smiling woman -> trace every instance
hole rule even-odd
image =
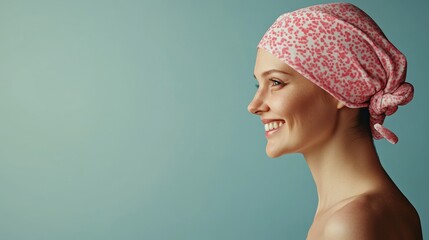
[[[379,159],[372,139],[386,138],[390,143],[396,143],[398,139],[394,133],[382,126],[385,117],[394,113],[400,105],[407,104],[413,98],[413,86],[405,81],[406,69],[406,57],[390,43],[373,20],[361,10],[353,5],[345,3],[335,3],[314,6],[302,9],[280,16],[263,37],[258,46],[254,75],[258,83],[258,88],[253,100],[248,107],[249,112],[258,115],[264,125],[267,141],[266,152],[269,157],[277,157],[290,153],[303,153],[317,186],[319,201],[313,223],[309,230],[307,239],[422,239],[419,216],[414,208],[393,182],[384,170]]]
[[[266,148],[267,154],[271,157],[277,157],[287,153],[301,152],[310,147],[317,141],[324,141],[328,138],[335,127],[335,122],[336,102],[334,98],[287,65],[279,60],[274,56],[263,49],[258,49],[258,53],[255,68],[255,77],[261,79],[260,86],[254,99],[249,106],[249,111],[256,114],[261,114],[262,121],[265,125],[266,135],[269,140]],[[265,71],[267,68],[272,70]]]

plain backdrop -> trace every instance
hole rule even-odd
[[[329,1],[227,0],[205,1],[106,0],[40,1],[0,0],[0,239],[15,240],[58,240],[137,239],[152,240],[305,239],[316,208],[317,198],[314,182],[302,156],[289,155],[274,159],[266,156],[264,130],[259,118],[248,113],[246,107],[256,91],[253,70],[257,44],[267,29],[280,14],[300,8]],[[391,41],[407,56],[409,64],[407,80],[415,86],[415,99],[386,120],[385,126],[396,132],[400,139],[396,146],[384,140],[376,141],[378,151],[386,170],[419,212],[425,237],[429,237],[429,163],[427,155],[429,83],[428,78],[428,2],[423,0],[356,0],[351,1],[374,18]]]

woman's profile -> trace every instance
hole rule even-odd
[[[389,41],[374,21],[365,13],[354,5],[346,3],[333,3],[312,6],[281,15],[268,30],[258,44],[254,75],[258,83],[258,89],[248,107],[248,111],[259,116],[264,126],[267,140],[266,152],[269,157],[277,157],[290,153],[299,153],[303,154],[316,184],[318,196],[318,205],[313,222],[308,232],[307,239],[328,240],[343,239],[351,240],[378,239],[422,239],[422,233],[419,217],[415,209],[390,178],[381,165],[372,139],[385,139],[394,144],[399,140],[394,133],[383,126],[384,118],[395,113],[399,105],[405,105],[413,99],[413,86],[405,81],[407,65],[405,56]]]

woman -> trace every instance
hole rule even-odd
[[[413,98],[413,86],[405,82],[406,70],[406,60],[403,54],[390,43],[373,20],[361,10],[349,3],[332,3],[313,6],[284,14],[278,18],[265,34],[258,45],[254,74],[258,82],[258,89],[253,100],[248,107],[249,112],[259,115],[265,128],[267,141],[266,150],[268,156],[276,157],[289,153],[303,153],[316,183],[319,201],[313,223],[309,230],[307,239],[328,240],[343,239],[351,240],[380,239],[422,239],[419,216],[414,208],[389,177],[381,165],[372,138],[379,139],[384,138],[395,144],[398,140],[397,136],[382,125],[385,117],[394,113],[400,105],[407,104]]]

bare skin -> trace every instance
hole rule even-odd
[[[307,240],[342,239],[354,240],[391,239],[422,239],[422,234],[419,217],[415,209],[390,178],[381,165],[373,143],[371,134],[356,127],[359,109],[350,109],[271,54],[262,49],[258,49],[254,73],[259,85],[258,90],[248,108],[249,112],[260,116],[262,120],[282,122],[282,126],[267,134],[267,156],[276,157],[290,153],[303,153],[316,184],[319,202],[313,222],[308,233]]]

